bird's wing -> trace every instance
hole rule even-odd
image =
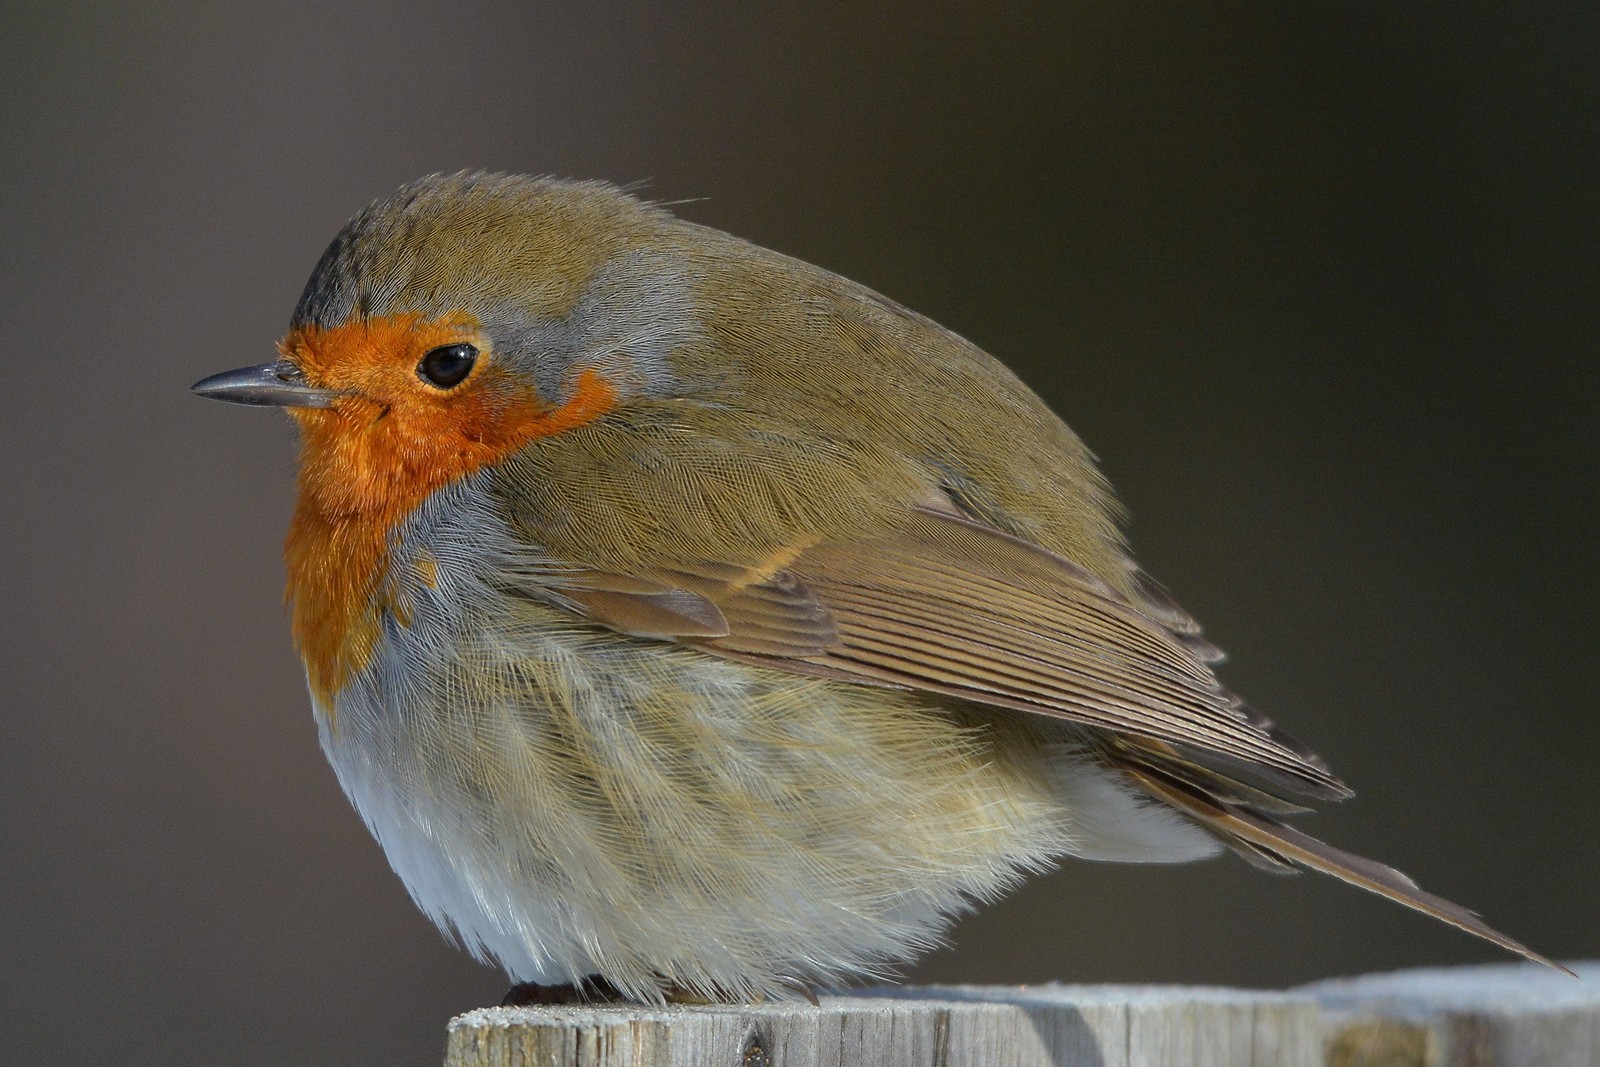
[[[1487,925],[1476,913],[1447,899],[1425,891],[1403,873],[1382,863],[1339,849],[1284,823],[1271,807],[1272,797],[1265,806],[1256,801],[1263,798],[1226,777],[1160,750],[1162,745],[1122,745],[1113,740],[1104,752],[1108,764],[1122,772],[1127,782],[1189,816],[1255,865],[1270,870],[1290,873],[1302,867],[1322,872],[1433,917],[1540,964],[1572,974],[1570,969]]]
[[[1311,751],[1288,737],[1221,687],[1206,664],[1208,649],[1191,620],[1154,588],[1135,580],[1130,598],[1066,559],[987,525],[935,506],[914,509],[905,524],[892,533],[853,541],[800,541],[755,563],[696,563],[658,569],[646,576],[589,572],[566,590],[572,605],[595,621],[640,636],[674,640],[721,656],[854,683],[904,687],[1062,719],[1094,728],[1085,735],[1104,763],[1144,794],[1180,810],[1254,864],[1275,871],[1313,868],[1377,893],[1541,963],[1566,969],[1488,926],[1466,908],[1419,889],[1404,873],[1336,848],[1284,824],[1280,817],[1305,810],[1210,766],[1221,757],[1277,784],[1314,796],[1342,799],[1350,792]]]
[[[1174,604],[1166,620],[1154,590],[1144,605],[1124,596],[1083,568],[1043,548],[951,511],[931,506],[911,509],[905,522],[889,533],[856,540],[798,542],[753,565],[697,561],[639,576],[590,575],[568,594],[589,618],[628,633],[678,640],[713,653],[780,669],[852,682],[912,688],[1177,744],[1229,758],[1296,790],[1329,799],[1350,793],[1313,752],[1294,741],[1221,687],[1206,663],[1208,648]]]

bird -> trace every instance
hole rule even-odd
[[[520,998],[733,1001],[806,995],[815,986],[883,976],[937,944],[955,917],[1064,859],[1184,863],[1228,850],[1269,871],[1317,870],[1375,892],[1535,961],[1559,966],[1388,867],[1309,837],[1287,819],[1352,793],[1322,759],[1224,687],[1213,670],[1222,656],[1189,614],[1132,560],[1119,506],[1088,448],[1015,373],[967,340],[862,285],[677,215],[608,183],[469,171],[420,179],[357,213],[320,256],[272,362],[208,377],[191,387],[203,398],[286,409],[301,435],[296,504],[285,544],[288,610],[325,756],[415,903],[452,941],[507,972]]]

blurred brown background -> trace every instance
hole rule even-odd
[[[687,215],[857,278],[968,336],[1017,367],[1097,450],[1130,508],[1139,554],[1233,655],[1226,680],[1323,752],[1362,795],[1309,825],[1341,845],[1386,859],[1556,957],[1600,956],[1596,513],[1600,324],[1600,9],[1593,5],[1052,4],[173,4],[6,4],[3,82],[4,615],[0,758],[0,1044],[16,1062],[416,1065],[436,1062],[449,1014],[499,998],[504,979],[448,947],[411,905],[323,763],[278,597],[295,446],[287,419],[194,400],[185,389],[202,374],[267,359],[316,256],[350,213],[408,179],[469,166],[637,181]],[[954,945],[912,971],[917,980],[1283,983],[1374,969],[1503,958],[1483,944],[1323,878],[1271,879],[1232,859],[1171,870],[1073,864],[960,925]]]

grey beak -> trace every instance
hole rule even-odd
[[[342,393],[313,387],[306,383],[300,369],[286,360],[224,372],[203,379],[191,387],[191,392],[203,397],[237,404],[321,408],[329,408]]]

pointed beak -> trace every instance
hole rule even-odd
[[[294,407],[328,408],[344,393],[333,390],[319,389],[308,384],[299,368],[286,360],[220,373],[204,379],[191,386],[191,392],[206,398],[237,404]]]

